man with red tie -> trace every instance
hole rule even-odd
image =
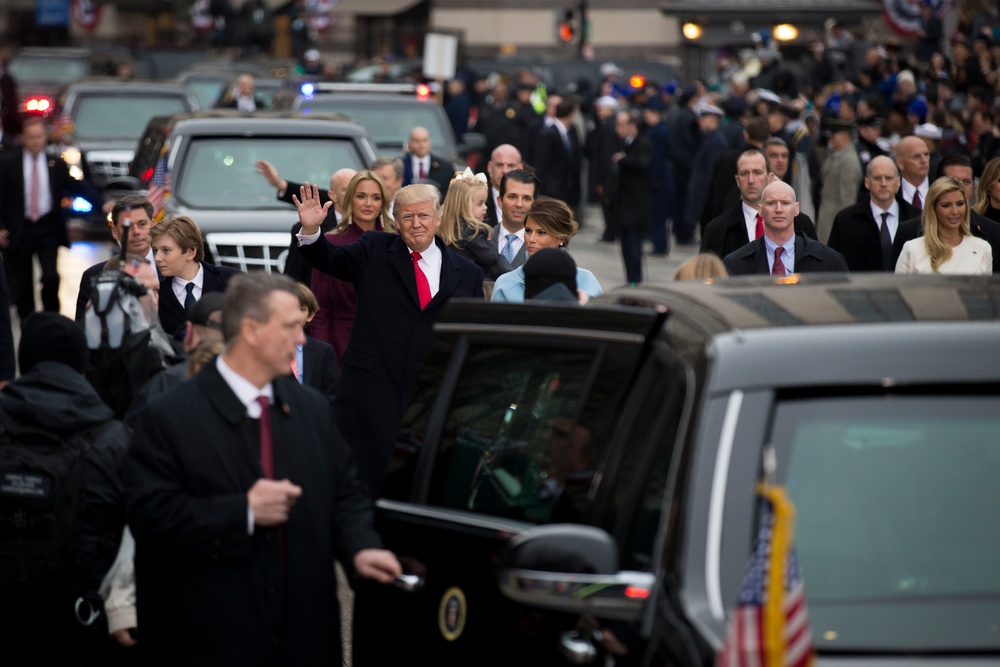
[[[403,186],[418,183],[429,183],[437,185],[442,201],[447,192],[451,180],[455,174],[455,169],[453,164],[445,158],[432,154],[432,143],[429,131],[425,128],[419,126],[412,129],[408,142],[408,152],[402,156],[404,167]]]
[[[812,272],[848,272],[848,267],[842,255],[813,239],[797,233],[793,222],[799,210],[794,190],[789,184],[777,180],[764,187],[760,198],[763,235],[723,258],[723,262],[731,275],[768,274],[777,277],[785,277],[795,273]]]
[[[750,148],[740,154],[737,160],[736,182],[740,191],[741,199],[740,205],[725,212],[708,223],[703,232],[701,252],[713,252],[721,258],[742,247],[749,242],[762,236],[764,232],[763,221],[760,211],[760,199],[763,188],[776,179],[770,169],[770,162],[766,155],[758,148]],[[816,231],[812,221],[808,216],[797,212],[794,221],[796,232],[815,239]]]
[[[391,454],[402,419],[403,410],[431,340],[433,326],[450,297],[483,297],[483,275],[480,268],[447,248],[435,234],[440,224],[439,191],[431,185],[415,184],[401,188],[394,199],[393,214],[399,233],[367,232],[358,241],[345,245],[333,245],[318,230],[330,204],[321,205],[316,187],[303,187],[296,202],[302,227],[296,238],[305,259],[315,268],[337,278],[356,284],[357,308],[355,324],[342,361],[342,372],[334,403],[338,426],[355,452],[361,479],[368,483],[374,497],[381,495]]]
[[[923,140],[915,136],[908,136],[901,139],[896,148],[896,163],[902,176],[900,188],[896,196],[899,201],[903,201],[917,209],[922,210],[929,186],[930,156],[927,146]]]
[[[98,194],[86,183],[73,180],[64,161],[59,156],[46,154],[48,135],[41,119],[33,118],[23,122],[21,138],[22,148],[4,152],[0,176],[0,245],[4,253],[11,292],[21,320],[36,309],[34,293],[33,258],[37,255],[41,268],[41,294],[43,310],[59,312],[59,275],[57,269],[58,246],[69,246],[66,223],[61,201],[64,196],[73,193],[83,196],[92,202],[98,201]]]
[[[180,391],[170,391],[139,414],[123,470],[128,522],[136,542],[135,570],[143,661],[153,665],[286,665],[341,664],[341,652],[336,579],[332,562],[336,557],[350,573],[386,584],[401,574],[400,564],[375,533],[373,501],[356,475],[350,450],[339,436],[327,398],[289,378],[290,364],[304,336],[295,282],[286,276],[257,272],[235,276],[224,295],[222,328],[227,347]]]

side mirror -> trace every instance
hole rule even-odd
[[[512,540],[504,557],[498,579],[501,592],[511,600],[529,606],[577,615],[590,614],[598,618],[627,621],[639,621],[654,590],[655,576],[650,572],[618,571],[617,548],[612,538],[604,531],[595,527],[571,524],[557,524],[528,528]]]
[[[461,142],[456,148],[457,152],[462,155],[465,155],[472,152],[483,151],[486,147],[487,143],[485,135],[477,132],[469,132],[462,135]]]
[[[139,179],[132,176],[121,176],[108,181],[104,188],[106,193],[118,192],[129,193],[135,193],[140,191],[141,187]]]

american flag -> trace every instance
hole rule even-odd
[[[156,164],[150,183],[147,195],[147,199],[154,207],[153,222],[159,222],[163,216],[163,207],[165,200],[169,197],[170,183],[170,176],[167,167],[167,150],[165,148]]]
[[[739,593],[736,608],[732,614],[724,646],[716,661],[716,667],[810,667],[815,664],[815,651],[807,615],[805,589],[792,543],[794,509],[783,488],[761,483],[757,492],[764,498],[765,514]]]

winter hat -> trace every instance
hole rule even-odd
[[[566,286],[573,295],[577,293],[576,270],[575,262],[568,252],[555,248],[547,248],[536,251],[523,266],[525,278],[525,287],[524,296],[526,300],[535,297],[553,285],[562,284]]]
[[[31,314],[23,321],[18,356],[18,363],[22,374],[26,373],[38,363],[44,361],[62,362],[82,374],[87,370],[89,355],[86,338],[82,328],[73,321],[57,313],[51,312],[37,312]]]

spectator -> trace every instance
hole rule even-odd
[[[612,159],[617,168],[617,181],[613,196],[614,217],[618,221],[621,250],[627,283],[634,286],[642,281],[642,240],[650,225],[652,208],[649,184],[654,152],[654,147],[648,135],[639,133],[637,120],[630,112],[622,111],[616,116],[616,131],[624,146],[623,150],[613,155]]]
[[[338,360],[331,345],[308,335],[309,325],[318,312],[318,302],[310,289],[302,283],[296,283],[300,311],[302,315],[303,329],[306,333],[305,342],[297,345],[295,357],[291,365],[292,375],[300,384],[311,387],[328,397],[332,402],[335,396],[339,373]]]
[[[577,104],[569,100],[563,100],[554,107],[552,122],[540,133],[535,154],[535,164],[542,194],[566,202],[571,208],[576,209],[580,202],[581,194],[582,155],[581,144],[573,121],[578,109]]]
[[[1000,222],[1000,158],[993,158],[987,163],[979,180],[976,192],[977,198],[973,207],[974,211],[996,222]]]
[[[623,149],[622,142],[616,131],[616,119],[618,108],[618,102],[613,96],[602,96],[594,103],[595,117],[592,127],[588,130],[584,151],[587,161],[588,180],[595,196],[602,209],[604,224],[604,228],[600,241],[608,243],[616,241],[618,236],[618,229],[612,206],[611,197],[615,184],[612,156]]]
[[[443,158],[432,154],[432,146],[430,134],[426,128],[416,127],[409,133],[408,152],[402,156],[404,167],[403,186],[418,182],[436,184],[443,199],[446,194],[453,172],[451,164]]]
[[[835,119],[828,119],[827,124],[829,135],[827,144],[828,154],[820,169],[820,177],[822,182],[820,207],[817,218],[818,241],[825,244],[829,238],[834,219],[838,212],[856,203],[858,190],[862,181],[861,164],[853,143],[852,132],[854,127],[854,123]]]
[[[650,210],[649,236],[652,246],[652,255],[664,257],[670,252],[670,238],[669,221],[677,217],[675,206],[676,202],[675,177],[671,158],[671,138],[669,128],[662,118],[667,105],[657,96],[647,101],[643,113],[643,119],[647,129],[646,134],[651,142],[652,152],[647,181]]]
[[[695,226],[700,219],[704,200],[716,163],[729,147],[720,128],[723,111],[717,106],[704,102],[698,106],[698,121],[703,137],[694,160],[687,194],[686,226]],[[681,235],[686,238],[686,234]]]
[[[709,282],[718,277],[728,277],[728,272],[722,260],[715,253],[700,253],[689,258],[679,266],[674,276],[674,281],[693,280],[702,280]]]
[[[235,109],[245,112],[251,112],[266,109],[267,106],[263,99],[256,95],[254,78],[249,74],[243,74],[237,77],[235,90],[230,90],[217,102],[217,107]]]

